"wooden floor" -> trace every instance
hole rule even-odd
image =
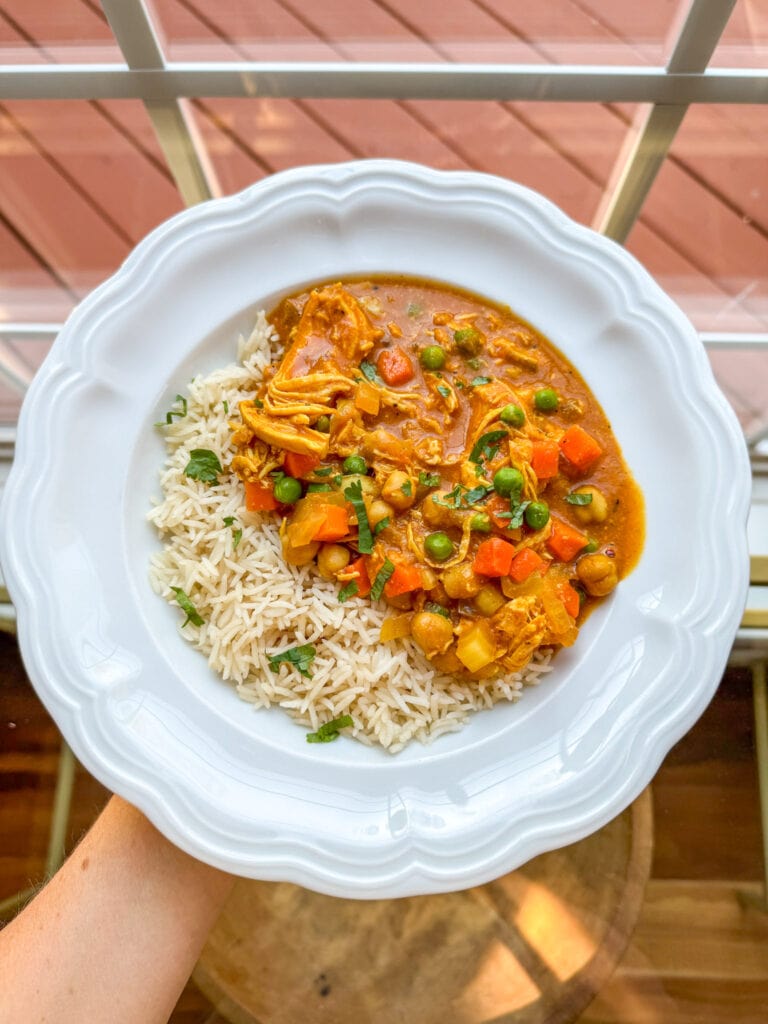
[[[750,907],[748,898],[760,894],[761,854],[749,678],[744,671],[730,670],[704,717],[667,757],[654,782],[655,847],[651,878],[638,926],[621,966],[578,1024],[764,1024],[768,1005],[768,915]],[[43,879],[60,740],[57,731],[27,682],[13,636],[0,636],[0,899]],[[108,793],[83,770],[78,770],[67,845],[70,849],[96,817]],[[172,1017],[173,1024],[207,1024],[213,1009],[190,982]]]

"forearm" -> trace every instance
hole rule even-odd
[[[0,1024],[33,1024],[45,1020],[64,1024],[106,1020],[113,1024],[150,1024],[166,1022],[189,976],[211,926],[234,879],[191,858],[168,842],[138,810],[115,797],[60,871],[28,907],[0,935]]]

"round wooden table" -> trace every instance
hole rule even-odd
[[[630,808],[594,835],[571,846],[539,856],[520,869],[480,887],[447,895],[376,901],[353,901],[323,896],[290,884],[238,881],[202,953],[193,977],[224,1019],[235,1024],[394,1024],[503,1024],[564,1024],[576,1019],[611,974],[622,955],[636,923],[650,869],[653,838],[650,790],[646,790]]]

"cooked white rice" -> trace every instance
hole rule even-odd
[[[233,415],[240,400],[253,396],[253,384],[280,349],[262,313],[249,339],[239,340],[237,362],[204,377],[196,377],[189,386],[187,414],[164,428],[169,456],[160,478],[164,498],[148,513],[163,541],[163,549],[151,559],[150,578],[155,592],[176,605],[173,587],[183,588],[204,621],[203,626],[185,625],[183,635],[207,656],[210,667],[236,686],[239,696],[259,708],[279,704],[300,724],[312,729],[345,713],[353,717],[352,735],[366,743],[378,743],[394,754],[415,738],[425,743],[460,728],[472,710],[488,708],[500,700],[516,701],[525,685],[534,685],[550,668],[551,651],[539,652],[524,672],[491,681],[468,682],[436,672],[413,641],[406,639],[381,644],[378,632],[388,613],[386,605],[355,597],[340,605],[337,584],[322,579],[312,567],[293,568],[283,561],[277,527],[271,516],[245,512],[240,481],[223,475],[219,484],[203,484],[183,474],[193,448],[213,449],[225,467],[233,454],[225,402]],[[271,671],[267,656],[304,643],[317,648],[308,679],[292,666],[281,664],[277,673]],[[236,529],[242,529],[241,541],[235,546]]]

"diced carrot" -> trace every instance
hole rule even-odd
[[[472,567],[475,573],[490,577],[502,577],[508,575],[513,558],[515,549],[512,544],[498,537],[492,537],[482,542],[479,546]]]
[[[347,584],[352,581],[356,582],[358,587],[357,596],[363,597],[368,596],[371,590],[371,584],[366,566],[365,558],[361,556],[350,564],[344,572],[344,579]]]
[[[380,375],[387,385],[394,386],[406,383],[413,378],[414,374],[413,364],[407,354],[399,346],[390,349],[386,349],[381,352],[377,360],[377,368]]]
[[[283,465],[288,475],[297,479],[302,479],[309,475],[319,465],[321,460],[317,457],[312,455],[305,455],[288,451],[284,453]]]
[[[384,586],[384,592],[387,597],[393,597],[420,589],[423,585],[423,579],[420,570],[415,566],[407,564],[399,564],[390,578]]]
[[[525,548],[514,556],[508,574],[515,582],[523,582],[531,575],[535,572],[544,569],[547,561],[530,548]]]
[[[245,484],[245,503],[247,511],[272,511],[278,508],[278,503],[274,496],[272,487],[264,484],[258,481],[247,481]]]
[[[589,542],[589,538],[584,534],[565,522],[553,516],[551,533],[546,542],[547,547],[554,557],[563,562],[568,562],[577,556]]]
[[[346,508],[334,505],[322,506],[324,518],[320,527],[314,533],[311,539],[316,541],[329,542],[339,540],[347,535],[349,531],[349,516]]]
[[[356,408],[362,412],[371,415],[378,415],[380,408],[380,397],[379,393],[371,384],[366,381],[361,381],[358,386],[354,402]]]
[[[481,506],[489,516],[494,526],[498,529],[504,532],[506,539],[513,540],[519,540],[522,535],[522,530],[518,528],[510,529],[510,518],[504,518],[501,514],[510,513],[510,499],[494,494]]]
[[[560,449],[568,462],[581,472],[586,472],[602,454],[602,449],[596,440],[586,431],[578,425],[573,425],[565,433],[559,443]]]
[[[578,616],[580,608],[580,602],[579,595],[569,581],[560,581],[555,586],[556,593],[563,603],[566,611],[571,618],[576,619]]]
[[[558,475],[559,457],[559,448],[556,442],[548,440],[532,441],[533,450],[531,464],[538,480],[549,479]]]

